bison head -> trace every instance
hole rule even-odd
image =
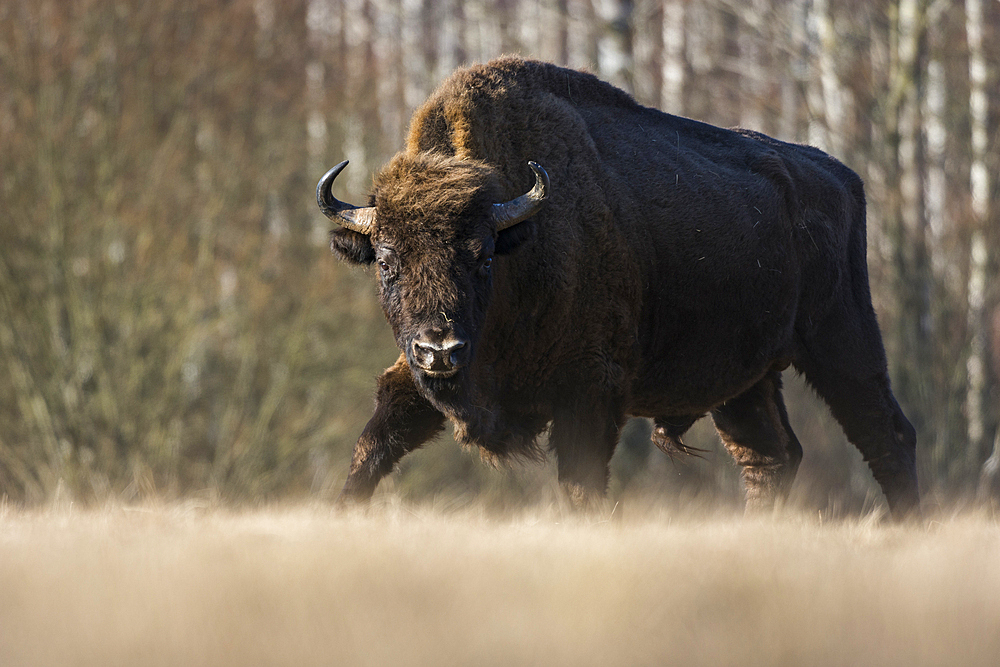
[[[472,363],[491,297],[495,256],[508,254],[530,236],[534,228],[526,221],[539,210],[547,196],[548,178],[542,167],[529,161],[536,183],[527,193],[505,202],[501,194],[500,178],[496,170],[482,162],[426,153],[397,155],[376,177],[369,207],[354,207],[332,197],[332,182],[348,162],[341,163],[324,175],[316,188],[319,208],[342,227],[330,234],[333,253],[350,262],[377,265],[381,306],[418,385],[427,393],[443,400],[465,386],[466,368]]]

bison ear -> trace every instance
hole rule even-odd
[[[339,258],[347,262],[364,265],[371,265],[375,260],[376,255],[369,236],[346,228],[340,228],[330,233],[331,247],[332,252]]]
[[[525,242],[534,239],[536,232],[536,225],[534,219],[529,219],[500,232],[497,237],[494,251],[496,255],[504,255],[512,253]]]

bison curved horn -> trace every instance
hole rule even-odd
[[[534,173],[536,180],[532,189],[526,193],[508,202],[494,204],[492,216],[498,232],[518,224],[536,213],[542,206],[548,196],[549,180],[547,173],[539,164],[529,160],[528,164]]]
[[[374,226],[376,208],[372,207],[357,207],[338,200],[332,195],[332,183],[349,162],[345,160],[335,166],[322,176],[317,185],[317,203],[320,209],[327,217],[348,229],[364,234],[370,234]]]

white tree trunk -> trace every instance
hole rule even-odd
[[[663,4],[663,15],[662,28],[663,34],[662,71],[662,80],[660,108],[670,113],[681,114],[685,112],[683,99],[686,69],[685,56],[685,15],[686,3],[682,0],[666,0]]]
[[[967,364],[968,379],[965,405],[970,458],[977,460],[984,448],[986,411],[983,400],[986,383],[986,347],[985,306],[986,274],[989,256],[984,230],[989,214],[989,177],[987,167],[987,138],[988,107],[986,86],[987,70],[983,40],[983,9],[981,0],[966,0],[966,26],[969,55],[971,142],[972,156],[970,178],[971,205],[973,216],[973,225],[970,246],[970,261],[968,285],[968,320],[970,348]],[[995,448],[991,458],[1000,457]]]
[[[567,42],[568,62],[570,67],[595,71],[597,64],[597,42],[598,26],[592,0],[567,0],[568,26]]]
[[[426,98],[431,77],[424,54],[425,50],[423,28],[423,0],[401,0],[401,42],[403,66],[405,114],[407,118]]]
[[[835,45],[829,34],[832,32],[828,11],[827,0],[818,0],[805,6],[806,43],[811,53],[810,72],[806,79],[806,96],[809,109],[808,132],[808,143],[828,152],[835,152],[831,139],[832,134],[830,126],[835,112],[831,107],[828,92],[836,87],[830,80],[834,75],[832,69],[833,56],[828,50]]]
[[[769,78],[766,60],[766,46],[764,37],[771,30],[767,23],[769,16],[768,2],[764,0],[751,0],[741,16],[743,26],[739,33],[738,41],[739,49],[739,79],[741,103],[740,107],[739,124],[743,127],[766,132],[764,106],[767,99]]]
[[[374,4],[375,8],[375,39],[372,46],[376,61],[378,102],[377,107],[380,121],[383,144],[391,150],[396,150],[402,145],[406,120],[405,111],[402,101],[404,83],[400,80],[404,59],[402,52],[402,3],[398,0],[376,0]]]
[[[601,77],[628,92],[633,93],[632,77],[633,65],[630,20],[631,22],[632,3],[628,0],[599,0],[596,4],[599,18],[604,28],[598,40],[598,67]]]

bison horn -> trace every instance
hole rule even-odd
[[[317,185],[317,203],[320,209],[327,217],[348,229],[364,234],[370,234],[374,226],[376,208],[372,207],[357,207],[338,200],[332,195],[332,183],[349,162],[345,160],[335,166],[322,176]]]
[[[528,164],[534,173],[536,179],[533,188],[526,193],[510,201],[493,205],[493,217],[498,232],[511,227],[523,221],[536,213],[542,206],[548,196],[549,180],[547,173],[539,164],[529,160]]]

